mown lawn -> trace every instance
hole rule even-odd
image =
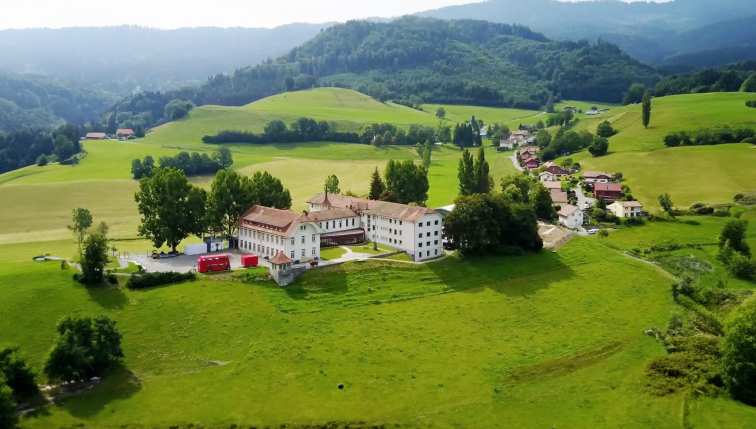
[[[23,419],[21,427],[59,427],[80,424],[96,427],[114,427],[129,423],[150,426],[180,424],[270,424],[339,421],[392,422],[405,426],[470,427],[533,427],[589,425],[596,427],[676,427],[680,397],[650,398],[642,391],[642,366],[646,359],[662,352],[660,346],[640,331],[664,323],[671,307],[667,279],[653,267],[616,255],[586,239],[576,239],[556,254],[464,261],[452,258],[419,266],[398,263],[366,262],[313,271],[287,289],[268,283],[243,284],[231,281],[204,280],[148,290],[88,289],[74,283],[58,264],[26,262],[0,265],[0,285],[0,305],[0,343],[20,343],[34,365],[39,368],[52,341],[54,325],[61,316],[105,314],[115,319],[124,337],[125,363],[90,394],[74,398]]]

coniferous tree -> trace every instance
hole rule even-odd
[[[106,130],[106,134],[110,135],[114,135],[117,131],[117,123],[116,119],[117,115],[117,112],[113,112],[110,117],[108,123]]]
[[[368,198],[372,200],[379,200],[381,196],[385,190],[385,186],[377,167],[376,168],[372,175],[369,194]]]
[[[459,162],[458,172],[459,186],[459,196],[466,196],[471,195],[475,192],[476,186],[476,181],[473,158],[468,149],[465,149]]]
[[[478,155],[474,163],[473,169],[475,178],[475,193],[488,193],[491,189],[491,184],[492,180],[489,173],[490,170],[489,165],[485,158],[484,149],[481,147],[478,152]]]
[[[642,118],[644,127],[647,128],[650,122],[652,107],[651,102],[651,98],[649,94],[645,94],[642,101]]]

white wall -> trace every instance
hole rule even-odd
[[[295,260],[304,258],[311,259],[316,257],[320,258],[320,234],[314,224],[310,223],[302,223],[287,237],[268,233],[260,232],[247,228],[240,228],[239,237],[240,243],[239,248],[242,253],[249,253],[258,255],[262,257],[274,257],[277,253],[282,252],[288,257]]]
[[[362,228],[361,222],[361,218],[358,216],[352,217],[318,222],[319,226],[320,226],[324,233],[328,233],[344,231]]]

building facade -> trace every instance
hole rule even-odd
[[[566,205],[558,212],[559,222],[566,227],[572,229],[576,229],[584,223],[584,218],[583,211],[579,208],[575,206],[570,205]]]
[[[320,237],[323,231],[318,224],[310,219],[307,213],[299,213],[289,210],[283,210],[261,206],[255,206],[242,215],[238,222],[239,234],[239,249],[244,253],[253,253],[263,257],[271,258],[281,253],[293,260],[307,260],[320,258]]]
[[[606,207],[615,215],[620,218],[632,218],[641,216],[642,206],[639,202],[635,201],[618,201]]]

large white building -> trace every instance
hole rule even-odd
[[[358,228],[364,235],[364,239],[404,251],[417,262],[442,255],[443,218],[439,213],[429,208],[330,194],[322,193],[315,196],[308,201],[311,211],[310,218],[324,220],[317,223],[326,233],[323,239],[348,236],[359,233]],[[349,231],[342,231],[330,213],[335,210],[345,210],[344,220],[349,219]],[[359,215],[359,227],[355,229],[352,222],[353,214]]]
[[[242,252],[256,254],[262,257],[273,257],[281,253],[293,260],[312,259],[320,257],[320,246],[322,230],[319,225],[308,217],[306,213],[299,213],[289,210],[283,210],[261,206],[255,206],[242,215],[238,222],[239,234],[239,248]]]

